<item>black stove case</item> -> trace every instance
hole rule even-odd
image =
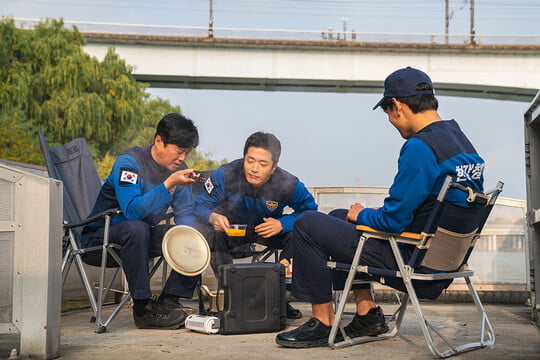
[[[286,327],[285,269],[282,264],[266,263],[258,263],[254,264],[235,264],[221,265],[219,273],[219,287],[224,290],[224,309],[219,312],[220,326],[220,334],[239,334],[263,332],[274,332],[282,330]]]

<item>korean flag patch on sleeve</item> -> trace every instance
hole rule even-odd
[[[210,177],[205,181],[204,185],[207,192],[210,195],[214,188],[214,186],[211,180],[211,177]]]
[[[122,184],[137,184],[138,179],[138,175],[137,171],[133,169],[123,168],[121,170],[119,183]]]

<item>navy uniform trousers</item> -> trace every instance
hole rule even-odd
[[[291,241],[295,256],[293,265],[292,294],[297,299],[317,304],[331,302],[333,286],[336,291],[343,288],[346,272],[329,269],[326,264],[328,260],[346,263],[351,263],[358,243],[360,233],[355,229],[356,225],[345,220],[348,211],[344,209],[333,210],[329,215],[315,211],[305,211],[296,221],[292,232]],[[361,255],[360,264],[374,267],[397,270],[398,266],[394,259],[389,242],[377,239],[368,239],[365,243]],[[453,280],[425,281],[413,280],[419,298],[435,299]],[[402,280],[391,277],[384,277],[384,284],[401,291],[407,291]],[[415,247],[408,245],[401,249],[403,258],[406,263]],[[353,289],[369,288],[369,284],[355,284]],[[380,278],[367,278],[363,279],[383,282]]]
[[[121,245],[120,256],[130,291],[134,299],[148,299],[152,296],[150,288],[148,259],[154,257],[161,255],[161,246],[163,237],[166,232],[172,225],[164,225],[150,226],[146,222],[139,220],[126,220],[110,227],[109,243],[115,243]],[[199,280],[200,276],[190,277],[182,275],[172,269],[163,289],[163,293],[177,296],[185,298],[191,298]],[[103,244],[103,235],[104,229],[101,228],[96,231],[88,233],[83,233],[82,238],[84,247],[89,247]]]

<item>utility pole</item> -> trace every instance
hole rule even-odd
[[[211,39],[214,35],[213,30],[213,0],[209,0],[209,24],[208,35]]]
[[[474,16],[474,0],[470,0],[471,5],[470,6],[470,41],[471,45],[475,45],[476,44],[475,37]]]
[[[445,0],[445,43],[447,43],[448,45],[449,39],[449,23],[450,19],[449,10],[449,0]]]

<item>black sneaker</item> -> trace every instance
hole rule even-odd
[[[153,299],[150,299],[146,305],[142,314],[137,315],[134,310],[133,316],[136,327],[140,329],[177,329],[183,325],[188,315],[183,310],[171,310]]]
[[[390,331],[384,317],[383,310],[379,307],[370,309],[368,313],[362,316],[356,313],[353,319],[350,324],[345,327],[345,331],[349,337],[353,338],[363,336],[375,336]]]
[[[183,310],[183,306],[178,300],[179,298],[175,296],[169,295],[167,295],[162,293],[157,299],[157,303],[158,303],[168,310],[170,311],[175,310]]]
[[[193,310],[194,311],[192,307],[187,307],[183,305],[179,302],[180,297],[172,295],[162,293],[157,299],[157,302],[164,306],[166,308],[171,311],[176,310],[184,311],[187,315],[193,314]]]
[[[286,304],[286,312],[287,318],[292,319],[298,319],[302,318],[302,314],[300,310],[295,308],[287,301]]]
[[[328,345],[328,338],[331,330],[331,326],[327,326],[315,318],[310,318],[308,321],[296,329],[291,331],[281,333],[276,336],[276,343],[284,347],[303,348],[319,347]]]

